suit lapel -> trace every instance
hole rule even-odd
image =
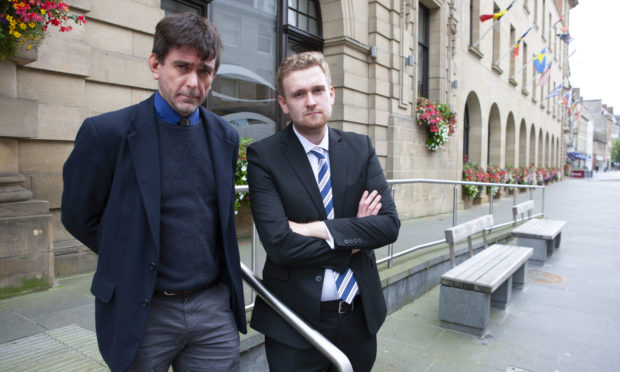
[[[215,177],[215,183],[218,206],[222,232],[227,232],[231,208],[230,203],[231,198],[234,198],[234,177],[231,173],[231,167],[233,163],[233,157],[235,153],[235,144],[222,136],[219,126],[214,122],[208,120],[209,116],[205,109],[201,109],[201,117],[204,124],[213,165],[213,170]]]
[[[282,147],[283,155],[297,175],[301,183],[310,197],[312,204],[316,207],[317,211],[322,218],[326,220],[326,214],[316,180],[308,159],[303,147],[293,130],[291,123],[285,130],[282,137]]]
[[[140,190],[152,236],[157,252],[159,252],[160,232],[161,188],[159,154],[159,141],[153,101],[153,95],[151,98],[141,103],[136,111],[132,120],[132,124],[135,131],[127,136],[134,168],[136,175],[138,186]]]
[[[344,216],[344,210],[346,193],[347,165],[347,154],[343,140],[340,134],[333,130],[329,129],[329,150],[331,177],[332,188],[334,209],[335,219]]]

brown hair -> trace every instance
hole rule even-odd
[[[283,60],[278,69],[276,77],[276,82],[278,94],[284,98],[286,98],[284,94],[283,79],[292,72],[305,69],[316,66],[320,66],[326,76],[327,84],[331,86],[331,77],[329,67],[325,58],[322,53],[313,51],[291,55]]]
[[[219,61],[223,45],[220,34],[215,25],[205,18],[190,12],[168,15],[158,22],[155,31],[152,53],[156,55],[159,62],[163,64],[166,56],[171,48],[179,48],[185,46],[191,46],[197,50],[202,60],[211,60],[215,59],[215,68],[217,72],[219,65]]]

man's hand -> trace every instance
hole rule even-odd
[[[329,239],[329,233],[327,227],[323,221],[318,221],[307,223],[297,223],[292,221],[288,221],[290,227],[293,232],[304,236],[317,238],[327,240]]]
[[[359,218],[373,215],[377,215],[382,206],[381,202],[380,204],[381,197],[375,189],[371,193],[367,193],[369,192],[365,190],[362,196],[358,205],[358,209],[357,216]]]

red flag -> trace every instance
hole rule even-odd
[[[492,14],[485,14],[480,16],[480,21],[483,22],[490,19],[498,20],[499,19],[507,12],[507,9],[500,12]]]

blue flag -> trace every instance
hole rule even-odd
[[[537,73],[541,73],[545,71],[546,65],[546,47],[541,50],[541,52],[537,54],[533,61],[534,65],[536,69]]]

